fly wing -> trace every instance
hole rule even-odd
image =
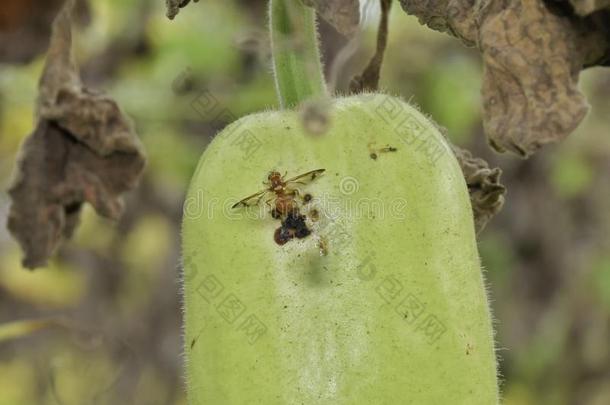
[[[246,206],[252,206],[258,204],[258,203],[260,199],[268,190],[263,190],[244,198],[233,205],[232,208],[235,208],[241,205]]]
[[[324,169],[317,169],[302,174],[289,179],[284,182],[286,183],[293,182],[297,182],[305,184],[312,181],[319,176],[326,170]]]

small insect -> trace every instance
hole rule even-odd
[[[304,185],[314,180],[323,173],[326,169],[316,169],[285,180],[285,176],[276,171],[270,172],[265,183],[266,187],[265,189],[244,198],[232,206],[233,209],[239,206],[249,206],[258,205],[263,198],[273,192],[273,197],[265,202],[272,207],[271,214],[273,218],[278,219],[284,218],[291,213],[297,212],[299,208],[298,202],[296,198],[300,193],[296,185],[299,184]],[[312,200],[311,194],[305,194],[303,201],[306,203]],[[273,205],[269,204],[275,198]]]
[[[376,160],[378,157],[379,153],[397,152],[395,151],[399,150],[395,147],[388,145],[386,147],[378,149],[374,149],[372,148],[372,144],[373,143],[369,144],[370,155],[369,155],[371,159]]]

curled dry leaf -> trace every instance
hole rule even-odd
[[[310,7],[314,7],[319,15],[327,22],[330,24],[340,33],[347,36],[352,36],[357,30],[360,19],[360,9],[359,0],[302,0],[304,4]]]
[[[481,231],[492,217],[500,211],[504,203],[504,196],[506,192],[506,188],[500,183],[501,169],[497,168],[491,169],[486,161],[480,158],[473,157],[470,152],[455,146],[451,146],[463,171],[469,191],[475,222],[475,227],[478,233]]]
[[[544,144],[561,140],[571,133],[585,116],[588,108],[585,98],[577,87],[578,74],[584,67],[610,63],[610,35],[606,32],[610,17],[591,14],[590,18],[583,19],[572,13],[563,1],[554,2],[541,0],[484,0],[473,3],[469,0],[440,0],[432,2],[425,0],[400,0],[404,11],[417,16],[422,23],[434,29],[455,35],[468,45],[476,45],[482,53],[484,65],[483,89],[484,109],[484,127],[492,146],[499,151],[510,151],[526,158]]]
[[[80,209],[84,202],[89,202],[100,215],[113,219],[120,215],[122,206],[119,195],[135,186],[145,164],[143,149],[130,123],[113,100],[82,86],[71,52],[71,6],[67,4],[54,23],[51,42],[44,71],[40,81],[36,128],[22,146],[14,180],[9,192],[12,202],[8,220],[8,228],[20,244],[25,253],[24,266],[30,268],[43,266],[63,237],[70,237],[77,225]]]
[[[175,17],[179,12],[181,8],[183,8],[189,4],[191,0],[166,0],[166,4],[167,12],[166,14],[169,19],[174,19]],[[198,0],[193,0],[194,3],[198,2]]]

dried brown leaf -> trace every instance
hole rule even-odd
[[[8,227],[25,252],[24,266],[31,268],[43,266],[63,237],[70,237],[77,225],[80,209],[84,202],[89,202],[100,215],[113,219],[119,218],[122,208],[120,195],[135,186],[145,164],[145,159],[142,147],[130,123],[113,100],[82,86],[71,53],[71,6],[66,6],[56,19],[45,68],[40,81],[36,129],[27,139],[22,147],[14,180],[9,192],[12,202],[8,220]]]
[[[183,8],[189,4],[191,0],[166,0],[166,4],[167,12],[166,14],[168,18],[173,20],[175,17],[179,12],[181,8]],[[193,0],[196,4],[199,0]]]
[[[465,44],[474,45],[476,36],[476,16],[480,11],[482,2],[474,2],[471,0],[435,0],[431,1],[423,0],[400,0],[401,5],[405,12],[417,16],[420,23],[440,32],[446,32],[462,39]]]
[[[315,8],[320,17],[330,24],[340,33],[347,36],[352,36],[357,30],[360,19],[360,11],[359,0],[302,0],[305,5]]]
[[[484,228],[491,218],[495,215],[502,209],[506,192],[506,188],[500,183],[501,169],[497,168],[490,169],[487,162],[480,158],[473,157],[470,152],[455,146],[451,146],[457,158],[464,175],[469,191],[475,222],[475,227],[478,233]]]
[[[526,158],[544,144],[561,140],[571,133],[586,115],[588,106],[584,97],[577,88],[578,73],[585,67],[608,62],[610,55],[610,39],[602,24],[580,18],[566,11],[559,3],[555,4],[541,0],[483,0],[474,4],[469,0],[400,0],[404,10],[418,16],[421,22],[434,29],[455,35],[468,45],[476,45],[483,54],[484,68],[483,86],[484,114],[484,127],[492,146],[499,151],[510,151]]]
[[[584,96],[577,87],[578,74],[584,63],[584,57],[579,46],[579,37],[570,20],[553,14],[538,0],[523,0],[512,4],[484,21],[480,28],[479,46],[482,52],[485,67],[482,90],[485,116],[484,126],[493,147],[500,151],[509,150],[526,158],[544,144],[563,139],[575,129],[587,113],[588,107]]]

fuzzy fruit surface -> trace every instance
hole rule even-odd
[[[185,346],[189,404],[497,404],[496,366],[491,323],[477,249],[467,188],[458,163],[437,128],[414,108],[394,97],[370,94],[332,100],[329,110],[330,126],[325,135],[309,135],[303,128],[299,114],[293,111],[265,112],[244,117],[223,130],[204,152],[190,186],[183,219]],[[310,224],[311,235],[279,245],[273,239],[280,222],[269,214],[273,194],[263,198],[258,206],[230,209],[235,202],[259,190],[269,171],[287,172],[287,178],[322,167],[326,172],[306,185],[297,185],[313,199],[299,203]],[[311,221],[313,207],[320,213],[318,221]]]

